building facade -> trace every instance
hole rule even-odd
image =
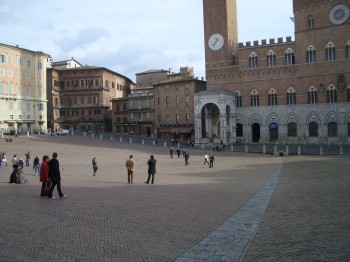
[[[98,133],[106,131],[112,131],[112,117],[111,113],[112,105],[112,99],[125,96],[135,87],[134,83],[126,77],[103,67],[83,66],[64,69],[59,69],[53,68],[48,70],[48,95],[51,95],[52,105],[49,116],[50,128],[55,131],[61,128]]]
[[[206,143],[221,139],[226,143],[235,143],[239,138],[242,142],[285,143],[350,143],[350,39],[349,0],[312,0],[308,1],[298,0],[293,1],[295,40],[290,37],[250,42],[238,43],[236,0],[203,0],[206,73],[208,91],[195,95],[196,143]],[[217,19],[219,13],[221,19]]]
[[[112,103],[113,113],[113,131],[117,133],[134,135],[150,137],[153,137],[154,115],[154,109],[153,88],[151,87],[134,88],[127,97],[121,98],[113,99]]]
[[[12,46],[0,43],[0,128],[3,133],[9,133],[13,134],[17,132],[21,133],[26,132],[46,132],[47,118],[46,76],[46,68],[50,66],[50,56],[42,52],[33,51],[16,46]]]
[[[186,75],[184,71],[176,77],[170,77],[169,80],[158,83],[153,85],[154,91],[153,89],[154,95],[155,135],[157,138],[182,141],[194,140],[194,94],[206,90],[206,82],[202,80],[199,80],[193,77],[192,71]]]

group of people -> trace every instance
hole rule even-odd
[[[46,196],[50,199],[56,199],[53,195],[54,188],[57,186],[57,189],[60,199],[67,197],[62,193],[61,186],[61,178],[60,173],[59,162],[57,159],[58,153],[54,152],[51,160],[48,155],[44,155],[41,164],[38,156],[34,157],[33,167],[35,176],[39,176],[40,182],[42,183],[40,196]],[[24,162],[22,158],[17,158],[17,154],[14,154],[13,159],[12,157],[13,170],[10,177],[10,184],[21,184],[29,182],[23,172]],[[29,151],[25,153],[26,159],[26,166],[29,166],[30,154]]]

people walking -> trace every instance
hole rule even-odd
[[[188,152],[184,152],[185,164],[185,166],[189,165],[191,163],[188,162],[189,158],[189,153]]]
[[[213,154],[210,154],[209,160],[210,160],[209,168],[213,168],[213,164],[214,160],[215,159]]]
[[[181,148],[177,148],[176,151],[178,158],[180,157],[181,150],[179,149]]]
[[[128,182],[129,184],[133,184],[133,180],[135,168],[135,162],[133,158],[133,155],[130,155],[130,158],[127,160],[125,165],[127,169],[127,176]]]
[[[7,158],[5,152],[3,152],[2,155],[2,164],[3,166],[7,166]]]
[[[22,170],[24,167],[24,162],[22,156],[20,156],[18,162],[18,166],[19,170]]]
[[[40,196],[47,196],[49,193],[51,183],[49,181],[49,164],[48,164],[50,160],[48,156],[44,154],[42,162],[40,166],[40,182],[42,183],[41,192]]]
[[[204,165],[207,164],[209,165],[209,157],[208,153],[205,153],[204,158],[205,158],[204,163]]]
[[[145,183],[149,184],[149,183],[151,179],[151,183],[154,184],[154,177],[156,173],[156,161],[158,160],[154,159],[154,155],[151,155],[150,158],[147,163],[148,165],[148,178],[146,182]]]
[[[30,153],[28,150],[25,154],[26,162],[26,166],[29,166],[30,164]]]
[[[170,148],[170,157],[173,158],[174,148],[172,148],[174,147]]]
[[[50,199],[55,199],[55,197],[53,197],[53,191],[56,185],[57,185],[57,189],[60,199],[67,197],[67,195],[64,195],[61,190],[61,177],[60,173],[59,162],[57,159],[57,152],[54,152],[52,156],[52,158],[49,162],[49,179],[51,183],[51,185],[48,197]]]
[[[97,161],[95,157],[92,159],[93,172],[93,176],[96,176],[97,170],[98,170]]]
[[[17,153],[16,155],[15,153],[12,159],[13,168],[15,169],[16,167],[18,170],[19,161],[17,157]]]
[[[39,157],[37,154],[36,157],[35,157],[33,162],[34,176],[38,176],[39,175],[40,163]]]

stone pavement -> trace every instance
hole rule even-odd
[[[37,154],[42,158],[43,154],[50,154],[57,150],[61,167],[63,192],[68,195],[67,199],[50,201],[39,196],[40,184],[29,166],[24,169],[31,182],[25,185],[12,185],[8,183],[11,167],[0,167],[0,261],[175,261],[311,261],[350,261],[349,243],[350,227],[349,191],[350,179],[348,170],[350,164],[345,156],[284,157],[280,158],[269,155],[222,152],[215,153],[214,169],[204,166],[204,150],[190,150],[190,166],[185,166],[183,158],[170,158],[167,148],[148,145],[139,145],[81,137],[42,137],[18,138],[12,143],[0,142],[0,151],[5,151],[9,162],[14,152],[22,156],[29,149],[33,158]],[[157,173],[154,185],[145,185],[147,161],[150,154],[154,154],[157,161]],[[126,184],[125,161],[131,153],[137,160],[134,185]],[[225,244],[229,252],[224,252],[221,245],[213,245],[215,249],[202,251],[199,258],[191,256],[191,251],[206,241],[212,247],[211,241],[223,243],[223,239],[228,239]],[[93,178],[91,160],[95,156],[99,164],[98,176]],[[236,240],[230,240],[234,233]],[[238,231],[240,227],[247,231]]]

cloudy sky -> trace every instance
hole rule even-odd
[[[175,72],[179,71],[180,66],[193,66],[196,77],[205,77],[203,19],[202,0],[59,0],[0,0],[0,42],[10,45],[18,45],[24,48],[49,54],[54,61],[61,61],[73,57],[83,65],[102,66],[117,72],[135,81],[135,74],[152,69],[171,69]],[[292,0],[237,0],[239,37],[240,42],[291,36],[294,41],[294,25],[289,18],[293,16]]]

